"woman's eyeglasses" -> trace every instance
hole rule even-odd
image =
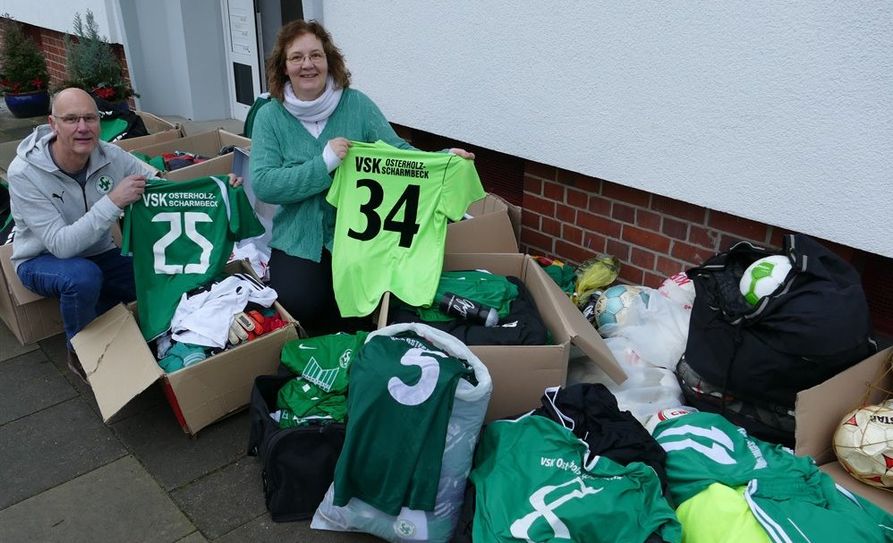
[[[316,65],[322,62],[326,58],[323,52],[315,51],[306,56],[301,54],[296,54],[291,56],[287,58],[287,62],[291,64],[299,65],[303,64],[304,60],[309,59],[312,64]]]

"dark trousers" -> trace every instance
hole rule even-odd
[[[121,254],[118,248],[93,256],[61,259],[49,254],[44,254],[21,263],[17,269],[17,274],[25,287],[40,295],[59,299],[62,318],[69,350],[71,338],[88,324],[98,315],[103,313],[119,302],[127,303],[135,299],[135,291],[132,258]]]
[[[278,249],[273,249],[269,263],[270,273],[270,285],[277,293],[279,302],[301,325],[310,337],[343,331],[352,333],[362,329],[372,329],[371,319],[342,318],[336,304],[332,281],[331,254],[324,249],[319,264],[307,259],[291,256]]]

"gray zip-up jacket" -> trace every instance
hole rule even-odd
[[[150,175],[152,169],[119,147],[100,141],[89,158],[86,182],[84,187],[59,169],[50,156],[49,145],[55,136],[48,125],[41,125],[18,145],[16,157],[9,166],[8,175],[11,209],[15,222],[12,261],[16,268],[22,262],[46,253],[62,258],[81,256],[92,256],[114,248],[110,228],[123,212],[106,195],[127,175]]]

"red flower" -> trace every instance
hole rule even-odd
[[[115,90],[111,88],[107,87],[98,87],[93,90],[94,94],[100,98],[107,100],[110,100],[115,97]]]

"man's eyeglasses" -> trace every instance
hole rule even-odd
[[[309,59],[312,64],[317,65],[321,63],[325,58],[324,52],[315,51],[306,56],[301,54],[296,54],[291,56],[287,58],[287,62],[291,64],[299,65],[303,64],[305,59]]]
[[[79,115],[69,114],[71,115],[56,116],[52,116],[62,123],[68,125],[77,125],[82,119],[87,124],[93,124],[98,123],[100,118],[97,114],[91,114]]]

